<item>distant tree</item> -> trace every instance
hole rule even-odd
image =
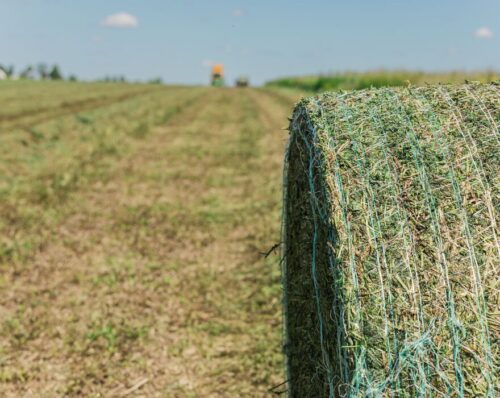
[[[25,79],[32,79],[33,77],[34,68],[30,65],[28,65],[25,69],[21,71],[20,76],[20,78]]]
[[[62,80],[63,78],[58,66],[56,65],[54,65],[49,74],[50,79],[53,80]]]
[[[73,74],[69,76],[68,79],[69,81],[74,82],[78,81],[78,79],[76,75]]]
[[[114,75],[116,76],[111,75],[107,75],[102,78],[97,80],[97,81],[104,82],[115,82],[113,83],[120,82],[125,82],[127,81],[125,77],[126,76],[120,76]]]
[[[42,63],[41,63],[37,65],[37,71],[40,79],[43,80],[47,79],[49,76],[48,70],[48,66],[46,64]]]
[[[163,82],[161,78],[159,77],[157,78],[155,78],[148,81],[149,84],[163,84]]]
[[[12,78],[13,77],[15,73],[15,69],[13,65],[12,65],[8,67],[7,67],[5,72],[6,72],[9,78]]]
[[[12,78],[14,75],[14,70],[15,72],[14,66],[8,66],[0,65],[0,69],[4,72],[7,77],[8,78]]]

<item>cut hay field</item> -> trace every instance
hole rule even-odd
[[[284,382],[281,347],[281,295],[278,254],[262,255],[280,240],[281,172],[287,121],[297,94],[259,89],[220,89],[108,84],[8,82],[0,84],[0,339],[0,397],[204,397],[267,396],[271,387]]]

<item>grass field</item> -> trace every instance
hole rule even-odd
[[[467,81],[490,82],[500,80],[500,73],[495,71],[473,72],[465,72],[459,71],[453,72],[433,73],[429,73],[418,71],[381,71],[361,72],[350,72],[318,76],[291,77],[278,79],[268,82],[267,86],[271,87],[290,88],[313,92],[321,92],[335,90],[356,90],[377,87],[386,87],[405,86],[409,85],[420,86],[427,84],[447,83],[454,84],[461,84]]]
[[[266,396],[268,389],[284,381],[281,348],[281,293],[278,257],[261,255],[280,240],[281,172],[287,117],[298,94],[260,89],[221,89],[109,84],[10,82],[0,84],[0,321],[0,397],[117,397]]]

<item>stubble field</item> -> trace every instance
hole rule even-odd
[[[0,397],[129,397],[268,396],[270,388],[284,382],[281,343],[281,295],[278,254],[262,255],[280,240],[281,174],[287,119],[298,93],[261,89],[221,89],[134,85],[11,82],[0,85],[0,334]]]

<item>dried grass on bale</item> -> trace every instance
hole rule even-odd
[[[285,168],[284,240],[285,327],[289,397],[493,397],[498,395],[500,350],[499,287],[499,174],[500,85],[467,84],[459,86],[432,86],[417,88],[368,90],[346,93],[332,93],[302,100],[295,109],[290,127],[291,133]]]

